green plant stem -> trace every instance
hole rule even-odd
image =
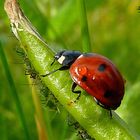
[[[87,16],[86,11],[85,0],[76,0],[78,1],[79,13],[81,26],[81,30],[82,40],[83,52],[90,52],[91,50],[91,45],[89,33],[88,27]]]
[[[91,137],[100,140],[104,139],[109,140],[122,140],[126,139],[127,140],[131,140],[138,139],[136,134],[132,131],[130,129],[120,117],[114,112],[113,113],[113,118],[111,119],[108,111],[104,109],[99,106],[93,101],[93,97],[89,96],[86,92],[82,91],[82,94],[80,98],[77,102],[74,102],[77,96],[70,91],[71,87],[72,81],[68,72],[69,71],[60,71],[48,76],[44,78],[42,78],[42,80],[55,96],[58,100],[69,112],[81,125],[87,132]],[[51,66],[53,59],[54,54],[50,48],[44,43],[38,34],[33,28],[32,26],[24,16],[18,5],[15,0],[6,0],[11,2],[7,3],[9,4],[5,4],[5,8],[8,15],[10,19],[12,24],[14,24],[13,28],[13,31],[19,40],[28,56],[32,64],[36,70],[40,75],[43,74],[47,73],[61,66],[57,63],[54,64],[56,65]]]
[[[20,120],[23,128],[24,130],[25,135],[26,139],[26,140],[30,140],[29,132],[28,129],[24,114],[22,109],[21,105],[17,92],[12,76],[10,72],[10,69],[7,62],[5,54],[3,50],[1,42],[0,43],[0,55],[4,70],[5,70],[5,74],[7,78],[9,84],[9,88],[10,86],[12,96],[16,105],[17,110],[19,117]]]

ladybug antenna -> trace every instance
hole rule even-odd
[[[45,77],[59,70],[60,69],[56,69],[56,70],[50,72],[44,75],[40,75],[40,76]]]

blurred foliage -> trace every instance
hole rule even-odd
[[[140,134],[140,129],[139,125],[140,121],[140,116],[138,109],[140,106],[139,102],[140,94],[139,88],[140,86],[140,63],[139,59],[140,53],[140,41],[139,37],[140,31],[140,14],[137,9],[140,4],[137,0],[120,0],[122,1],[114,0],[93,0],[95,1],[86,0],[86,5],[88,21],[92,51],[106,56],[112,60],[119,68],[123,75],[126,82],[126,93],[122,104],[118,110],[118,112],[127,123],[136,131]],[[24,9],[25,14],[50,46],[56,51],[60,50],[63,48],[78,50],[82,50],[82,45],[80,25],[80,20],[78,10],[77,1],[73,0],[40,0],[42,1],[34,0],[20,0],[21,7]],[[25,75],[25,68],[23,64],[24,62],[22,58],[16,53],[17,46],[19,46],[18,42],[12,34],[7,16],[3,9],[4,2],[0,0],[0,41],[2,42],[4,51],[5,51],[12,75],[19,95],[30,132],[30,134],[34,140],[38,139],[38,135],[34,116],[35,110],[31,93],[31,83],[29,86],[28,77],[30,76]],[[1,61],[0,62],[0,68],[1,70],[0,79],[0,135],[2,140],[11,139],[24,139],[21,124],[19,123],[19,119],[16,113],[15,104],[11,96],[9,87]],[[51,140],[78,139],[74,130],[66,124],[67,113],[60,104],[58,106],[57,111],[48,108],[42,103],[44,118],[48,136]]]

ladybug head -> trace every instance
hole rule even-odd
[[[69,66],[70,67],[73,62],[81,55],[81,52],[77,51],[64,51],[66,50],[58,52],[54,57],[54,60],[51,65],[55,62],[56,59],[61,65],[65,66]]]
[[[54,70],[55,71],[52,71],[44,75],[40,75],[44,77],[49,75],[59,70],[65,70],[69,69],[72,64],[81,54],[79,51],[67,51],[63,50],[65,51],[61,51],[57,53],[54,57],[54,60],[51,64],[52,66],[55,61],[56,60],[63,66],[59,68]]]

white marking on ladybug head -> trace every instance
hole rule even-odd
[[[57,61],[61,64],[63,64],[64,59],[65,61],[65,56],[62,55]]]

